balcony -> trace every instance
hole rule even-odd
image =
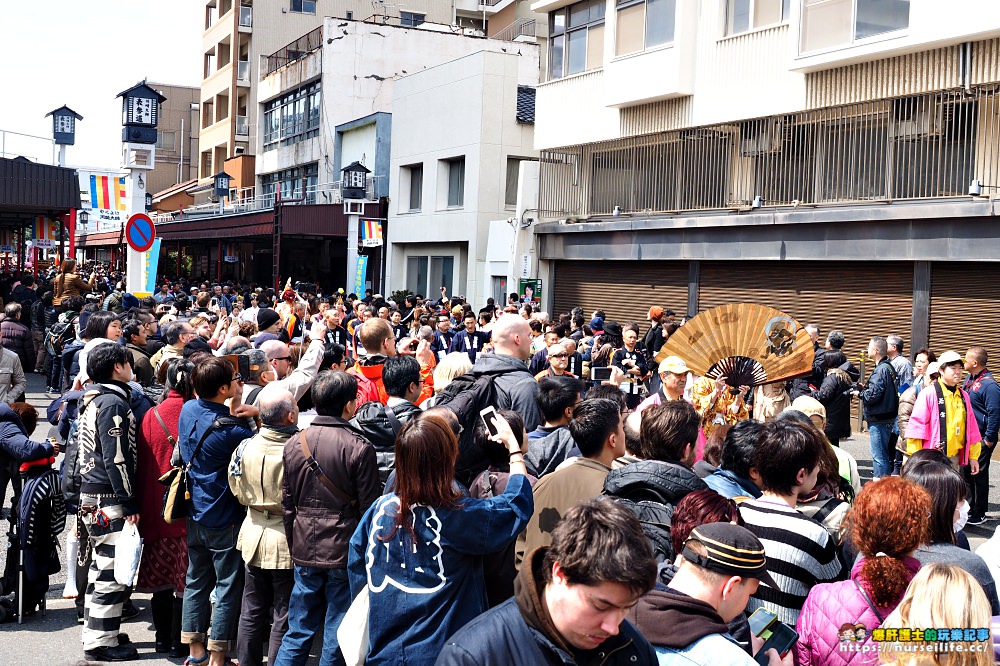
[[[239,28],[252,28],[252,18],[253,14],[252,7],[248,6],[240,6],[239,11]]]
[[[249,128],[248,117],[246,116],[236,115],[236,123],[235,132],[237,137],[249,137]]]
[[[237,71],[237,82],[249,85],[250,83],[250,62],[241,60],[237,62],[238,66]]]
[[[534,43],[536,35],[536,19],[519,18],[495,34],[490,38],[502,41],[526,41]]]
[[[314,50],[321,48],[323,41],[323,34],[322,25],[285,46],[281,49],[265,58],[265,67],[261,77],[271,74],[278,69],[304,57]]]
[[[1000,185],[1000,156],[995,149],[1000,137],[995,111],[1000,101],[1000,91],[994,86],[950,91],[823,108],[796,113],[708,125],[542,151],[539,178],[539,206],[549,216],[610,216],[617,207],[626,213],[651,214],[701,210],[744,212],[764,201],[767,206],[810,207],[856,203],[884,205],[899,201],[968,197],[971,181]]]

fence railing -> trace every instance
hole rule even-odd
[[[502,41],[512,41],[521,36],[536,37],[536,19],[519,18],[493,36],[492,39],[496,39]]]

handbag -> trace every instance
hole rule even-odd
[[[183,520],[188,516],[189,507],[188,503],[191,498],[188,475],[191,466],[191,462],[185,464],[182,458],[180,464],[174,466],[158,479],[159,483],[167,486],[162,507],[162,516],[165,523],[170,524]],[[197,455],[208,435],[214,430],[224,425],[239,423],[236,419],[224,417],[215,420],[203,434],[198,443],[192,455],[192,462]],[[151,410],[166,434],[168,439],[178,451],[176,441],[172,436],[155,408]]]
[[[366,583],[351,603],[337,630],[337,638],[340,649],[347,666],[364,666],[370,649],[369,634],[369,622],[370,590]]]

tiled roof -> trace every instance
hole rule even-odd
[[[528,86],[518,86],[517,97],[517,104],[516,121],[519,123],[534,124],[535,116],[535,89]]]

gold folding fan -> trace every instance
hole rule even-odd
[[[754,303],[736,303],[710,309],[694,317],[673,334],[655,357],[657,363],[671,355],[680,357],[693,372],[714,378],[725,375],[729,386],[752,386],[779,381],[811,373],[814,356],[813,343],[808,333],[790,316],[774,308]]]

